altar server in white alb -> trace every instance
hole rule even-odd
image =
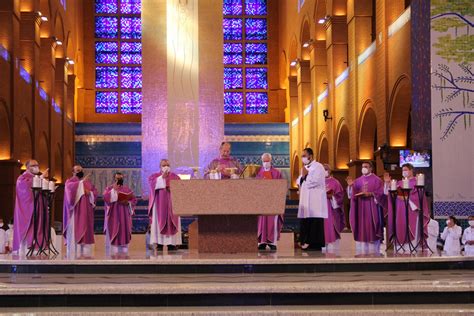
[[[464,254],[467,256],[474,256],[474,215],[470,215],[468,219],[469,227],[467,227],[464,231],[462,238],[462,242],[464,245]]]
[[[449,216],[448,220],[446,221],[447,225],[441,235],[441,237],[445,242],[443,250],[448,255],[460,255],[461,248],[460,245],[460,240],[462,233],[462,228],[457,225],[457,219],[453,216]]]
[[[428,223],[428,246],[431,251],[436,254],[437,254],[437,241],[439,234],[439,223],[431,217]]]
[[[324,229],[324,219],[328,217],[328,212],[326,191],[325,170],[322,164],[314,160],[313,151],[311,148],[304,148],[302,155],[302,159],[303,165],[300,176],[297,180],[297,184],[299,187],[299,201],[298,218],[300,218],[300,239],[301,249],[306,250],[320,250],[325,246]]]

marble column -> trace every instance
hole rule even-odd
[[[146,190],[146,180],[149,175],[159,169],[160,158],[169,158],[173,169],[179,172],[189,172],[189,167],[203,167],[218,154],[218,147],[223,138],[223,63],[222,0],[142,0],[143,48],[143,90],[142,141],[142,174]]]

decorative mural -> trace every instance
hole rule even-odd
[[[431,0],[431,88],[433,169],[434,191],[434,210],[436,216],[446,216],[450,215],[467,216],[474,213],[474,192],[473,188],[474,170],[472,162],[474,157],[473,149],[470,145],[474,136],[474,130],[472,124],[472,117],[474,113],[474,76],[472,64],[474,60],[474,32],[473,28],[474,14],[474,8],[470,0]]]

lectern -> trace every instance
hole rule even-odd
[[[174,215],[182,216],[198,216],[197,226],[198,250],[204,253],[224,253],[257,252],[257,221],[258,215],[279,215],[284,213],[287,190],[287,181],[283,179],[274,180],[238,179],[236,180],[190,180],[186,181],[172,180],[170,185]]]

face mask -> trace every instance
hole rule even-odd
[[[271,162],[263,162],[263,165],[264,169],[270,169],[271,167]]]
[[[402,175],[404,178],[408,178],[409,174],[409,171],[402,171]]]
[[[361,169],[362,174],[365,175],[369,174],[369,169],[364,167],[364,168]]]
[[[302,163],[305,165],[309,164],[310,160],[306,157],[302,157]]]
[[[122,179],[118,179],[117,181],[117,185],[118,185],[122,186],[124,182],[124,180]]]
[[[36,166],[31,168],[31,172],[36,175],[37,174],[40,172],[39,167]]]
[[[168,166],[163,166],[161,169],[163,173],[168,172],[170,171],[170,167]]]
[[[9,229],[12,229],[13,228],[13,224],[8,224]]]
[[[469,221],[468,222],[471,227],[474,227],[474,220],[471,220]]]
[[[80,179],[84,177],[84,172],[82,171],[78,172],[77,171],[76,176]]]
[[[330,172],[327,170],[325,171],[326,177],[329,177],[330,176]]]
[[[4,223],[2,222],[0,222],[0,228],[4,226]]]
[[[446,224],[449,225],[450,224],[450,220],[448,220],[450,219],[446,220]]]

